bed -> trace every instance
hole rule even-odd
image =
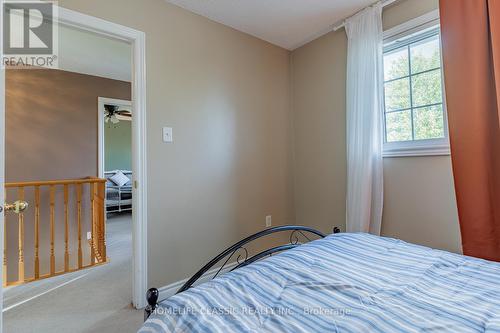
[[[500,264],[410,244],[400,240],[364,234],[337,233],[301,245],[291,240],[291,244],[299,245],[271,256],[265,255],[252,262],[193,288],[192,283],[206,272],[202,272],[193,278],[175,295],[156,305],[157,290],[149,290],[150,316],[138,332],[142,333],[161,332],[357,332],[500,332]],[[232,246],[230,253],[239,246]]]
[[[114,170],[112,171],[107,171],[104,173],[106,180],[106,214],[115,213],[128,212],[132,210],[132,171],[124,170]],[[119,172],[124,175],[129,180],[121,184],[117,184],[111,179]]]

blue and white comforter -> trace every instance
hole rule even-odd
[[[363,234],[337,234],[304,245],[232,272],[175,296],[163,302],[156,313],[151,316],[139,332],[322,332],[453,332],[500,332],[500,264],[431,249],[406,243],[402,241]]]

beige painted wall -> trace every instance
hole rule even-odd
[[[297,223],[310,225],[328,232],[335,226],[345,226],[346,165],[345,114],[347,47],[347,40],[344,29],[336,32],[332,32],[292,52],[292,80],[295,139],[295,202]],[[461,251],[460,238],[451,167],[450,156],[440,157],[384,158],[385,195],[385,204],[382,231],[383,235],[457,252]],[[438,8],[438,0],[404,0],[384,9],[383,20],[385,29],[389,28]]]
[[[346,57],[347,41],[343,32],[328,34],[300,48],[292,53],[292,77],[294,124],[295,136],[294,141],[296,222],[318,228],[324,232],[331,232],[334,226],[338,226],[345,230],[346,170],[346,122],[345,107]]]
[[[293,223],[291,120],[289,109],[290,97],[289,52],[159,0],[138,1],[134,0],[60,0],[61,6],[95,16],[146,32],[147,82],[148,196],[149,286],[162,286],[187,277],[224,247],[248,234],[264,227],[266,215],[273,214],[273,225]],[[174,144],[161,143],[161,126],[173,126]]]
[[[344,32],[331,33],[293,52],[291,69],[289,52],[166,3],[162,0],[135,1],[131,0],[59,0],[61,6],[145,31],[147,44],[147,111],[149,170],[148,196],[149,224],[149,286],[162,286],[188,276],[222,247],[251,232],[263,229],[265,215],[272,214],[274,225],[295,222],[307,224],[329,231],[335,225],[343,225],[345,217],[345,86],[346,40]],[[391,25],[411,12],[416,16],[435,7],[437,1],[410,0],[388,9],[384,21]],[[427,186],[414,196],[432,198],[438,202],[451,199],[442,197],[453,193],[450,183],[444,193],[435,190],[436,185],[426,179]],[[161,144],[161,126],[173,126],[175,143],[171,145]],[[400,234],[391,228],[386,215],[384,226],[385,233],[407,239],[412,231],[405,227]],[[395,209],[393,215],[398,226],[429,218],[426,214],[412,219],[399,217]],[[439,205],[447,219],[452,222],[457,212],[446,205]],[[422,161],[445,159],[444,167],[438,171],[445,179],[450,176],[445,158],[422,158]],[[394,202],[393,207],[401,207],[396,196],[388,190],[386,202]],[[420,238],[413,241],[425,242],[428,234],[436,231],[422,229]],[[399,169],[398,160],[385,161]],[[456,235],[448,235],[451,244],[456,244]],[[293,106],[293,118],[290,112],[290,100]],[[386,175],[389,185],[392,176]]]
[[[385,192],[384,215],[382,229],[382,235],[403,239],[410,242],[461,253],[461,244],[451,165],[451,160],[449,156],[440,156],[438,157],[419,157],[393,158],[385,159],[384,168],[384,187]]]

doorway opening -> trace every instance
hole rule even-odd
[[[132,150],[131,146],[132,142],[132,124],[133,114],[131,101],[104,97],[98,97],[98,123],[99,140],[98,144],[99,168],[99,177],[106,179],[106,195],[105,210],[107,218],[119,215],[131,215],[133,208],[133,193]]]
[[[145,119],[144,33],[79,13],[59,8],[60,33],[70,35],[68,46],[73,42],[73,47],[66,47],[60,38],[60,66],[70,66],[52,70],[40,69],[1,71],[0,94],[6,97],[6,107],[1,103],[0,127],[5,130],[6,153],[0,148],[1,157],[7,162],[5,183],[12,189],[6,200],[30,200],[27,210],[16,216],[6,218],[16,222],[17,227],[1,234],[4,241],[3,274],[5,285],[23,285],[4,290],[5,305],[3,311],[4,327],[8,328],[9,314],[32,303],[43,309],[43,298],[54,301],[54,297],[64,289],[61,307],[68,309],[79,303],[74,301],[103,290],[117,287],[116,280],[102,285],[95,285],[110,273],[107,269],[121,260],[113,258],[112,247],[127,247],[128,268],[118,274],[127,286],[112,293],[137,308],[143,307],[146,287],[146,182]],[[107,209],[105,166],[101,169],[98,140],[99,136],[98,100],[99,96],[109,96],[128,103],[130,111],[134,110],[134,117],[129,121],[130,155],[130,166],[122,168],[128,172],[128,194],[120,198],[119,212],[129,212],[127,242],[108,237],[114,229],[106,224]],[[72,52],[90,49],[81,47],[82,42],[91,42],[97,40],[126,44],[129,61],[129,81],[106,77],[105,73],[113,72],[116,68],[89,68],[90,65],[105,66],[107,53],[112,47],[99,45],[97,51],[82,55],[75,55],[73,63],[63,61],[72,59]],[[128,86],[128,96],[106,91],[96,91],[102,78],[108,89],[113,81],[120,81]],[[29,153],[16,146],[25,143],[46,149]],[[97,307],[93,309],[96,320],[105,309]],[[4,192],[4,171],[0,170],[1,193]],[[88,95],[94,94],[92,106],[86,106]],[[33,162],[51,164],[31,169]],[[96,126],[79,132],[84,126],[93,122]],[[75,82],[82,78],[86,83],[78,88]],[[38,325],[34,316],[27,325]],[[116,55],[109,57],[110,63],[116,64]],[[15,146],[15,151],[23,154],[9,152],[10,145]],[[58,311],[53,315],[44,315],[39,318],[54,318]],[[48,74],[48,84],[40,84]],[[45,90],[34,96],[36,88]],[[120,104],[108,103],[109,109]],[[82,294],[69,297],[72,291]],[[16,171],[21,177],[10,177]],[[9,244],[13,244],[14,251],[9,250]],[[130,278],[123,279],[124,271]],[[94,285],[83,283],[94,280]],[[19,125],[9,127],[17,121]],[[64,298],[71,303],[65,305]],[[12,157],[13,166],[8,163]],[[78,162],[69,166],[68,162]],[[14,289],[22,291],[15,294]]]

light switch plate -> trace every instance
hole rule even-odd
[[[269,215],[267,216],[266,217],[266,227],[271,227],[272,225],[272,217],[273,216]]]
[[[163,127],[162,132],[163,142],[168,143],[172,143],[173,141],[173,131],[171,127]]]

